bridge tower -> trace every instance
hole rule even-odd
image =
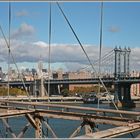
[[[132,106],[134,105],[131,99],[130,90],[131,84],[127,83],[122,83],[121,84],[120,79],[125,79],[125,78],[130,76],[130,53],[131,51],[129,47],[127,50],[126,46],[124,49],[121,49],[121,47],[117,48],[116,46],[114,50],[115,54],[115,67],[114,76],[116,80],[115,81],[115,90],[114,99],[118,106]]]
[[[123,49],[120,48],[122,47],[117,48],[117,46],[114,50],[115,54],[115,68],[114,77],[116,78],[125,77],[129,76],[130,70],[129,72],[130,68],[129,70],[130,64],[130,52],[131,52],[130,48],[126,49],[126,47]]]

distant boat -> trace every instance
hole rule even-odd
[[[83,98],[83,103],[88,104],[97,104],[98,102],[98,97],[97,99],[96,94],[87,94],[89,95],[85,95]]]

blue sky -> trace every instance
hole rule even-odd
[[[103,25],[103,46],[109,48],[113,48],[117,45],[121,45],[122,47],[126,46],[130,46],[132,48],[139,48],[140,42],[140,2],[104,2]],[[39,42],[48,43],[48,29],[49,17],[48,19],[49,11],[49,2],[12,2],[11,5],[12,9],[11,32],[11,37],[13,34],[14,38],[13,39],[19,41],[26,41],[22,44],[32,43]],[[82,43],[86,45],[97,46],[93,48],[98,50],[99,42],[100,13],[100,2],[62,2],[60,4],[75,30]],[[65,44],[69,45],[78,44],[76,40],[55,3],[52,3],[52,44]],[[4,2],[0,2],[0,23],[6,35],[8,35],[8,4],[10,3]],[[55,64],[61,63],[61,61],[55,61]],[[36,59],[29,62],[32,63],[38,60]],[[21,29],[26,28],[26,31]],[[0,35],[1,39],[3,37]],[[28,62],[28,58],[26,61]],[[25,61],[25,60],[21,61],[21,62]],[[46,52],[47,55],[47,49]]]
[[[139,45],[139,41],[140,30],[139,26],[140,22],[140,2],[104,2],[104,6],[103,29],[103,36],[104,34],[103,40],[105,45],[119,45],[117,44],[124,45],[130,45],[135,46]],[[100,7],[100,2],[61,2],[62,7],[82,42],[88,44],[94,44],[99,45],[99,39]],[[14,2],[10,5],[12,5],[12,29],[19,27],[21,23],[25,22],[35,27],[36,33],[34,39],[39,39],[44,41],[48,41],[48,11],[49,13],[48,6],[48,2]],[[57,7],[54,2],[52,5],[52,18],[53,26],[52,38],[54,43],[76,43],[75,39],[69,28]],[[0,7],[1,5],[0,12],[1,25],[3,25],[4,30],[8,29],[8,3],[4,2],[0,2]],[[15,17],[15,13],[25,11],[26,11],[28,15],[20,17]],[[115,33],[109,32],[109,27],[120,28]]]

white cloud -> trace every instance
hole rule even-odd
[[[26,10],[22,10],[17,12],[14,14],[18,17],[22,17],[30,15],[29,14]]]
[[[17,11],[14,13],[15,17],[21,18],[26,17],[35,18],[39,16],[41,14],[40,11],[29,11],[26,9],[22,9],[18,11]]]
[[[37,41],[39,42],[34,42],[33,45],[35,45],[39,47],[46,48],[48,45],[46,43],[42,41]]]
[[[140,66],[140,56],[139,58],[140,54],[140,48],[138,47],[134,47],[136,48],[131,48],[130,62],[131,66],[131,70],[138,70],[139,72]]]
[[[30,36],[34,34],[35,30],[33,26],[26,23],[22,23],[19,28],[15,30],[11,36],[13,38],[18,38],[23,37]]]
[[[68,70],[76,70],[81,68],[84,67],[89,64],[85,55],[79,45],[73,44],[75,45],[69,44],[71,45],[65,44],[51,44],[51,62],[55,64],[58,63],[63,63]],[[40,55],[42,59],[42,60],[47,63],[48,61],[48,45],[47,43],[42,41],[30,42],[30,43],[26,41],[13,39],[11,41],[11,48],[12,52],[15,57],[16,62],[22,63],[23,62],[33,62],[37,63],[40,59]],[[140,56],[139,58],[140,52],[140,48],[138,47],[136,47],[131,49],[131,56],[130,58],[131,70],[140,68]],[[93,64],[99,57],[99,47],[91,45],[83,45]],[[2,62],[7,61],[8,55],[8,50],[5,43],[3,39],[0,39],[1,46],[0,47],[0,62]],[[107,47],[103,47],[102,54],[102,56],[114,48]],[[112,59],[108,61],[110,61],[114,62],[114,60]]]

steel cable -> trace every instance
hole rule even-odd
[[[9,74],[9,68],[10,66],[9,67],[10,61],[10,55],[11,55],[13,62],[15,65],[18,72],[19,73],[20,73],[19,69],[17,65],[14,57],[11,51],[10,44],[10,39],[11,25],[11,4],[9,4],[9,44],[8,42],[2,28],[0,24],[0,30],[4,39],[6,43],[6,45],[8,49],[9,54],[8,67],[8,76]],[[24,88],[29,99],[30,102],[31,100],[30,96],[26,88],[23,78],[21,78]],[[9,77],[8,79],[8,86],[9,84]],[[9,89],[8,92],[9,94]]]
[[[83,46],[78,37],[72,26],[69,21],[65,14],[60,6],[58,2],[56,2],[56,3],[58,7],[65,19],[70,28],[78,42],[83,51],[87,58],[89,62],[89,63],[94,71],[95,71],[95,74],[97,74],[97,73],[92,63],[91,62],[91,61]],[[103,82],[101,78],[99,77],[101,76],[98,77],[100,82],[103,86],[111,100],[117,111],[118,110],[119,110],[115,103],[111,97],[110,93],[109,92]],[[121,113],[120,116],[122,117]]]

